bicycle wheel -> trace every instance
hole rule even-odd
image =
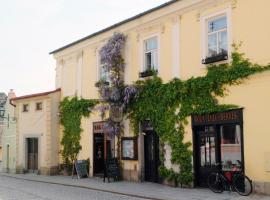
[[[235,191],[239,194],[243,196],[247,196],[252,193],[253,188],[252,183],[252,181],[246,176],[242,174],[237,174],[236,176],[235,174],[233,181],[233,185],[235,189]]]
[[[221,174],[216,173],[212,173],[208,176],[208,180],[207,181],[209,189],[216,193],[222,193],[224,191],[224,187],[222,179],[220,175]]]

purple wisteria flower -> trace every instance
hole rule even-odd
[[[104,131],[109,137],[113,137],[119,135],[120,135],[121,131],[121,127],[122,128],[120,124],[121,123],[116,123],[110,120],[106,121],[108,122],[105,122],[104,127],[103,126],[104,130]]]
[[[112,67],[118,67],[114,65],[116,64],[114,63],[119,63],[119,64],[118,68],[123,67],[123,62],[117,62],[121,57],[122,50],[124,46],[126,38],[124,34],[120,33],[114,33],[114,34],[109,40],[105,46],[103,47],[102,48],[99,53],[100,55],[101,62],[106,64],[108,70],[111,70]]]
[[[136,98],[138,94],[138,90],[135,86],[129,85],[131,86],[127,86],[124,91],[124,100],[123,98],[124,102],[124,106],[127,106],[132,98]]]

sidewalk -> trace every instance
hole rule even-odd
[[[159,184],[145,182],[141,183],[121,181],[119,182],[103,183],[103,179],[99,178],[73,179],[71,177],[61,176],[46,176],[30,174],[12,174],[0,173],[0,176],[4,176],[31,181],[53,184],[58,184],[60,185],[77,187],[100,191],[136,197],[144,199],[165,200],[202,200],[218,200],[216,199],[225,200],[238,200],[251,199],[270,200],[270,196],[263,196],[254,194],[248,197],[242,197],[235,193],[225,192],[221,194],[216,194],[212,192],[207,189],[189,189],[175,188],[166,186]]]

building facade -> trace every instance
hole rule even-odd
[[[1,166],[3,157],[2,148],[2,140],[5,124],[4,118],[5,119],[3,114],[1,113],[0,116],[3,116],[1,117],[0,118],[0,168]],[[7,102],[7,95],[4,93],[0,93],[0,112],[1,112],[5,113],[5,106]]]
[[[16,171],[16,126],[15,109],[15,105],[12,104],[11,99],[16,97],[14,96],[16,96],[13,90],[10,90],[7,96],[7,100],[5,106],[5,111],[4,120],[3,118],[4,124],[2,138],[2,171],[4,172],[11,173],[15,173]]]
[[[119,23],[51,52],[56,60],[56,87],[62,90],[61,99],[68,96],[77,96],[89,99],[98,99],[98,92],[95,84],[103,75],[98,51],[115,32],[124,33],[127,37],[124,53],[126,67],[125,74],[125,83],[129,84],[145,76],[149,70],[156,70],[158,75],[166,82],[174,78],[185,80],[192,77],[202,76],[206,74],[207,64],[227,63],[231,61],[232,45],[242,43],[240,50],[253,62],[264,64],[270,63],[270,57],[268,53],[270,49],[270,27],[265,26],[270,15],[267,9],[270,5],[270,1],[264,0],[257,2],[250,0],[174,0],[144,13]],[[261,74],[255,75],[241,85],[228,87],[228,96],[218,99],[220,103],[240,105],[242,109],[202,116],[196,115],[189,117],[189,122],[186,128],[185,140],[192,142],[193,157],[194,181],[194,186],[204,186],[207,174],[213,162],[222,161],[224,170],[232,166],[237,166],[238,160],[244,163],[244,171],[255,183],[255,190],[265,192],[270,186],[270,156],[269,136],[267,127],[270,95],[266,92],[270,85],[270,73],[266,72]],[[125,179],[138,181],[143,180],[154,182],[158,180],[159,138],[147,125],[141,131],[136,142],[138,149],[138,158],[133,160],[122,160],[123,166],[123,175]],[[82,149],[79,155],[79,159],[90,159],[90,175],[93,176],[99,173],[100,164],[97,158],[100,153],[99,149],[104,148],[100,141],[104,140],[104,134],[102,130],[102,120],[97,113],[93,113],[90,118],[82,120],[82,136],[81,141]],[[125,123],[125,129],[124,138],[135,137],[128,120]],[[166,146],[165,164],[166,168],[174,168],[170,161],[170,148]],[[215,149],[210,152],[209,146]],[[153,162],[149,162],[150,158],[154,158]]]
[[[57,90],[47,92],[18,97],[11,99],[13,103],[16,107],[15,114],[17,120],[16,135],[16,151],[17,155],[16,164],[16,173],[23,173],[27,172],[32,173],[37,173],[50,175],[58,173],[59,153],[59,116],[58,110],[60,99],[60,89],[55,89]]]

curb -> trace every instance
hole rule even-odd
[[[1,176],[7,177],[19,180],[23,180],[33,182],[43,183],[55,185],[59,185],[68,187],[72,187],[85,189],[102,192],[114,194],[131,197],[144,199],[149,200],[167,200],[165,199],[158,198],[143,196],[134,194],[126,193],[119,192],[111,190],[100,189],[84,186],[75,185],[62,183],[46,181],[39,180],[35,180],[27,178],[18,177],[10,175],[0,173],[0,177]]]

